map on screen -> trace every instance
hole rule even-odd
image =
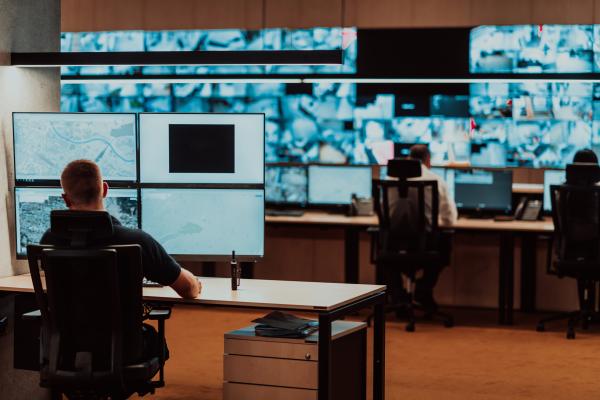
[[[63,169],[69,162],[78,159],[88,159],[97,163],[100,167],[105,180],[126,181],[135,181],[137,168],[136,163],[136,127],[134,114],[98,114],[40,113],[13,113],[14,132],[15,176],[17,181],[58,180]]]
[[[264,252],[264,191],[260,189],[142,189],[142,229],[152,235],[170,254],[181,255],[230,256],[234,250],[237,256],[249,256],[262,257]]]
[[[55,188],[15,188],[16,217],[16,227],[17,255],[26,255],[26,248],[28,244],[37,244],[45,232],[50,226],[50,211],[66,209],[65,204],[61,196],[63,189]],[[132,228],[138,228],[138,210],[137,191],[133,189],[110,189],[105,202],[106,210],[120,221],[122,225]]]

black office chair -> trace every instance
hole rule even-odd
[[[598,310],[595,309],[596,283],[600,281],[600,187],[594,184],[600,180],[600,167],[595,164],[572,164],[567,166],[566,172],[567,180],[566,184],[550,186],[550,190],[552,206],[552,215],[555,229],[553,238],[549,247],[548,262],[548,273],[563,277],[571,277],[577,280],[580,293],[580,310],[556,315],[540,320],[537,326],[537,331],[544,331],[546,322],[568,319],[567,330],[567,339],[575,339],[575,327],[579,321],[585,330],[593,320],[598,320]]]
[[[407,179],[421,176],[421,165],[419,161],[410,159],[393,159],[388,164],[388,175],[398,180],[373,180],[373,199],[375,212],[379,218],[379,228],[372,230],[371,260],[376,266],[376,280],[378,284],[388,283],[391,295],[391,305],[387,308],[395,311],[399,317],[404,310],[408,318],[406,330],[411,332],[415,330],[415,318],[414,309],[419,307],[414,302],[414,284],[416,275],[419,270],[430,267],[443,267],[445,260],[440,248],[440,231],[438,225],[439,203],[437,181],[409,180]],[[452,316],[436,310],[425,315],[432,318],[436,317],[441,319],[446,327],[450,327],[454,324]],[[431,208],[429,216],[425,204],[425,196],[431,196]],[[403,278],[405,293],[396,284]]]
[[[170,309],[154,310],[146,318],[158,321],[158,343],[154,343],[154,351],[149,350],[143,336],[142,271],[140,245],[106,246],[94,246],[90,244],[107,242],[113,234],[112,220],[107,212],[53,211],[51,215],[51,232],[58,240],[69,245],[59,247],[35,245],[27,246],[28,260],[39,311],[25,315],[24,318],[41,318],[40,357],[40,386],[51,389],[54,395],[66,394],[70,398],[127,398],[134,393],[143,395],[154,392],[155,388],[164,386],[163,368],[167,352],[164,337],[164,321],[170,317]],[[46,292],[40,271],[44,271]],[[158,372],[159,380],[151,381]]]

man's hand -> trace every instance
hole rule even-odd
[[[196,298],[200,294],[201,288],[201,284],[197,278],[193,274],[187,270],[182,268],[180,273],[177,279],[171,286],[182,298],[188,299],[192,299]]]

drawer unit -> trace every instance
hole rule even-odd
[[[317,399],[318,391],[318,333],[303,339],[271,338],[256,336],[254,325],[225,334],[224,353],[224,400],[282,399],[291,400]],[[332,386],[333,392],[346,400],[365,399],[366,393],[366,324],[359,322],[335,321],[332,325]]]

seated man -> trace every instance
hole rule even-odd
[[[137,244],[141,246],[143,275],[148,279],[163,285],[172,287],[181,297],[190,299],[195,298],[199,295],[201,288],[200,282],[188,271],[184,269],[174,260],[154,238],[141,230],[124,227],[117,219],[111,216],[113,224],[114,234],[110,241],[109,245],[118,245]],[[90,211],[105,211],[103,199],[108,195],[108,184],[103,181],[99,167],[94,162],[86,160],[75,160],[66,166],[61,175],[61,185],[64,192],[62,196],[69,210]],[[145,324],[144,329],[147,353],[153,353],[158,347],[156,331],[150,326]],[[48,230],[41,239],[40,244],[65,245]]]
[[[457,208],[453,198],[449,197],[448,187],[442,178],[431,171],[431,155],[427,146],[423,144],[419,144],[411,147],[410,152],[410,158],[421,161],[422,175],[414,180],[432,180],[437,181],[439,202],[438,220],[439,226],[451,226],[456,223],[458,215]],[[424,307],[426,311],[437,311],[437,305],[433,296],[433,290],[437,282],[442,269],[435,266],[430,266],[423,269],[423,274],[421,278],[416,281],[414,297],[416,302],[420,303]],[[440,241],[440,249],[446,265],[450,263],[451,241],[450,234],[442,234]],[[425,211],[431,221],[431,196],[425,196]]]

